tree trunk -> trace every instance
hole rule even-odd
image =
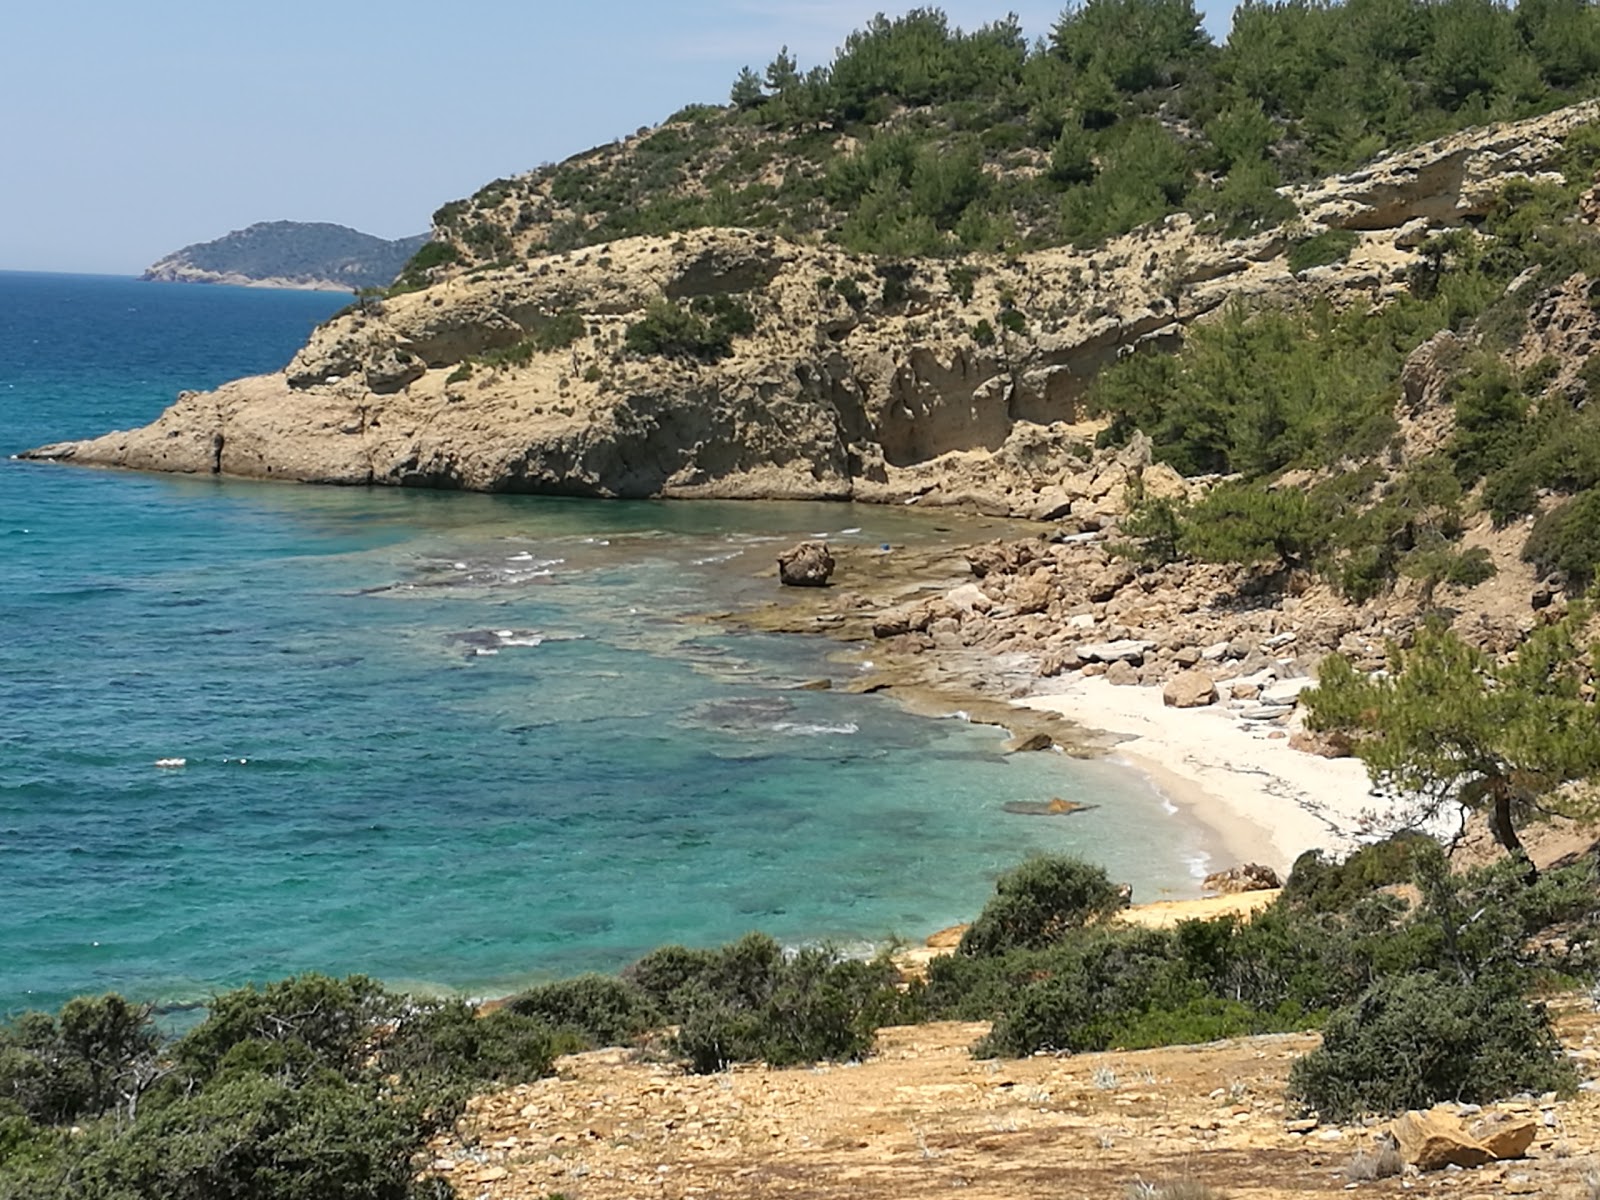
[[[1498,844],[1502,846],[1510,856],[1521,861],[1525,867],[1525,879],[1530,885],[1537,880],[1538,872],[1515,830],[1512,817],[1512,792],[1510,781],[1503,777],[1496,777],[1491,784],[1493,803],[1489,815],[1489,827]]]

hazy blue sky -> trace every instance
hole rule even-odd
[[[329,220],[391,238],[425,230],[437,205],[472,192],[488,180],[556,160],[656,121],[689,101],[723,101],[739,65],[763,66],[785,42],[807,67],[828,59],[845,34],[877,12],[910,8],[865,0],[687,0],[670,4],[617,0],[540,3],[476,0],[445,3],[278,0],[261,6],[175,0],[56,0],[10,7],[0,26],[5,53],[0,79],[0,268],[133,274],[170,250],[266,219]],[[1046,33],[1063,4],[955,1],[942,5],[954,23],[971,28],[1015,8],[1030,38]],[[1215,3],[1206,23],[1216,37],[1224,35],[1232,3]]]

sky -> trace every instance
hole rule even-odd
[[[0,269],[133,274],[173,250],[265,220],[333,221],[389,238],[427,231],[433,210],[495,178],[522,172],[650,125],[690,102],[723,102],[740,66],[762,68],[785,43],[806,68],[828,60],[845,35],[880,10],[895,14],[913,5],[851,0],[578,0],[457,0],[453,3],[281,0],[259,5],[177,0],[54,0],[6,6],[0,36]],[[1030,38],[1046,35],[1063,4],[950,1],[942,5],[953,23],[969,29],[1015,10]],[[1219,1],[1207,11],[1206,27],[1221,40],[1233,5]]]

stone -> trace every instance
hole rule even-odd
[[[1118,563],[1108,567],[1092,580],[1086,591],[1086,597],[1090,602],[1099,603],[1111,600],[1118,592],[1135,578],[1137,571],[1130,563]]]
[[[1077,647],[1077,655],[1086,662],[1100,662],[1108,664],[1116,662],[1142,663],[1145,655],[1155,648],[1155,643],[1134,639],[1120,639],[1107,642],[1082,644]]]
[[[1498,1160],[1523,1158],[1537,1136],[1538,1126],[1533,1119],[1502,1113],[1491,1113],[1472,1123],[1468,1130],[1472,1137],[1486,1148]]]
[[[1182,646],[1175,651],[1174,660],[1180,667],[1187,668],[1196,666],[1201,660],[1201,654],[1198,648],[1191,646]]]
[[[1165,706],[1183,709],[1207,706],[1216,702],[1218,698],[1216,685],[1210,676],[1199,670],[1185,670],[1173,677],[1163,688],[1163,702]]]
[[[1354,752],[1349,736],[1336,732],[1326,732],[1322,733],[1300,730],[1290,734],[1289,744],[1292,749],[1326,758],[1337,758],[1350,757]]]
[[[1308,677],[1276,681],[1264,687],[1259,695],[1263,703],[1275,705],[1296,705],[1302,692],[1316,686],[1316,680]]]
[[[1010,592],[1010,601],[1013,611],[1019,615],[1043,612],[1054,597],[1053,582],[1049,571],[1036,571],[1018,582]]]
[[[988,613],[993,605],[992,599],[976,584],[967,583],[952,589],[944,595],[946,601],[964,613]]]
[[[835,560],[825,543],[817,541],[805,541],[780,554],[777,561],[780,581],[783,585],[793,587],[819,587],[826,586],[836,565]]]
[[[1137,685],[1140,681],[1139,673],[1128,661],[1119,659],[1109,664],[1106,673],[1106,678],[1111,684],[1119,686],[1130,686]]]
[[[1005,753],[1030,753],[1053,749],[1055,743],[1050,734],[1041,731],[1028,734],[1019,734],[1008,743],[1005,748]]]
[[[1274,890],[1283,886],[1280,878],[1272,868],[1257,863],[1245,863],[1208,875],[1204,880],[1202,886],[1204,890],[1224,894],[1237,894],[1254,891]]]
[[[1453,1114],[1441,1107],[1425,1111],[1406,1112],[1393,1123],[1391,1130],[1405,1162],[1424,1172],[1440,1170],[1450,1166],[1477,1167],[1493,1160],[1493,1155],[1486,1147],[1473,1138],[1463,1123]]]
[[[385,395],[396,393],[423,376],[427,370],[426,363],[405,351],[391,348],[366,368],[365,377],[367,388],[375,394]]]
[[[934,619],[931,610],[921,604],[883,611],[879,614],[872,627],[873,636],[880,638],[891,637],[913,632],[925,632]]]
[[[1082,660],[1075,651],[1069,649],[1048,653],[1040,659],[1039,674],[1043,677],[1054,677],[1080,668],[1083,664]]]
[[[1186,501],[1189,495],[1187,480],[1172,467],[1164,463],[1154,463],[1144,468],[1141,475],[1143,494],[1148,499],[1157,500]]]

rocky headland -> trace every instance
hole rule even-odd
[[[437,270],[438,281],[329,320],[282,371],[183,396],[149,427],[30,450],[28,457],[142,469],[345,484],[383,484],[568,495],[843,499],[928,505],[957,504],[1038,519],[1117,515],[1129,474],[1085,474],[1097,430],[1082,401],[1099,369],[1139,347],[1177,348],[1189,328],[1232,302],[1379,304],[1402,291],[1430,236],[1478,222],[1511,179],[1546,179],[1561,160],[1565,139],[1600,114],[1593,102],[1525,121],[1474,129],[1378,159],[1360,171],[1284,190],[1298,216],[1263,233],[1231,240],[1180,213],[1088,251],[1064,247],[1011,256],[893,263],[742,229],[705,229],[541,255],[511,265]],[[626,335],[663,302],[736,305],[746,318],[721,354],[642,348]],[[1328,229],[1355,235],[1343,259],[1296,271],[1289,264],[1293,246]],[[1162,467],[1147,484],[1179,493],[1192,486]]]
[[[210,241],[188,245],[156,261],[139,276],[146,281],[337,291],[388,286],[418,249],[429,240],[429,235],[387,240],[333,223],[279,221],[258,223]]]

